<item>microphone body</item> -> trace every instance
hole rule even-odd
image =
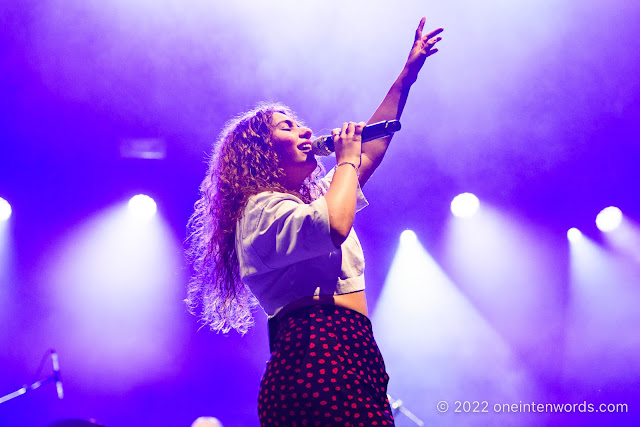
[[[384,137],[389,136],[401,129],[401,123],[397,120],[392,120],[388,121],[383,121],[367,125],[363,128],[362,135],[362,143]],[[321,156],[327,156],[334,152],[334,144],[332,136],[321,136],[312,142],[312,151],[314,155]]]
[[[60,372],[58,356],[56,352],[52,350],[51,356],[54,374],[54,379],[56,383],[56,387],[57,393],[59,399],[63,399],[64,395],[63,393],[63,389]]]

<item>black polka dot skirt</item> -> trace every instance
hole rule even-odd
[[[358,312],[334,305],[317,305],[295,310],[276,320],[270,320],[270,334],[271,356],[261,382],[258,407],[261,426],[394,426],[393,417],[386,394],[388,379],[383,359],[373,336],[370,320]]]

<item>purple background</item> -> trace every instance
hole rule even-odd
[[[403,2],[401,7],[384,2],[136,1],[27,0],[1,2],[0,16],[0,195],[14,207],[0,252],[0,396],[32,380],[43,353],[52,346],[59,352],[66,397],[58,401],[52,385],[0,405],[1,426],[42,426],[59,418],[93,418],[108,426],[134,425],[187,426],[199,415],[214,415],[228,426],[257,426],[256,392],[268,353],[264,314],[256,313],[256,326],[246,336],[211,334],[184,310],[186,271],[181,252],[186,224],[206,167],[205,158],[225,121],[263,99],[288,103],[319,136],[347,120],[367,120],[404,64],[419,17],[428,14],[427,28],[445,27],[439,53],[428,60],[406,106],[402,127],[382,165],[364,189],[372,205],[357,215],[356,224],[367,258],[367,283],[371,317],[391,378],[389,392],[431,425],[633,425],[640,419],[640,309],[640,245],[614,249],[595,227],[595,216],[604,206],[617,205],[624,213],[628,240],[638,242],[640,158],[640,3],[623,0]],[[452,414],[456,400],[496,403],[627,403],[628,414]],[[133,243],[121,237],[117,207],[139,192],[153,196],[160,212],[154,230]],[[164,160],[122,159],[119,150],[123,139],[152,137],[167,143]],[[464,191],[474,192],[482,202],[481,216],[467,223],[451,220],[450,199]],[[580,253],[570,251],[565,231],[574,226],[584,231],[589,246]],[[406,228],[414,230],[423,249],[398,247],[398,235]],[[449,401],[449,414],[437,413],[436,402]],[[413,425],[400,414],[397,425]],[[146,257],[141,241],[153,248]]]

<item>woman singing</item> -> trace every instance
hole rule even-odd
[[[325,176],[312,151],[311,132],[285,105],[263,103],[255,109],[229,122],[218,140],[191,220],[190,252],[194,273],[190,281],[187,301],[194,312],[201,305],[202,320],[215,330],[227,332],[232,328],[244,334],[253,323],[251,309],[258,303],[268,315],[271,355],[261,382],[258,406],[261,425],[272,426],[336,425],[355,426],[393,426],[393,418],[386,394],[388,378],[383,360],[372,334],[364,290],[364,257],[359,241],[352,227],[356,211],[367,205],[361,189],[381,162],[391,140],[391,136],[361,144],[361,135],[365,123],[346,123],[332,131],[337,165]],[[422,36],[425,18],[421,19],[415,34],[415,40],[404,68],[368,123],[400,118],[408,93],[427,57],[435,53],[441,28]]]

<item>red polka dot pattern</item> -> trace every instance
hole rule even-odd
[[[394,426],[393,417],[386,394],[388,378],[383,360],[372,333],[371,323],[367,317],[357,312],[333,305],[317,305],[293,311],[278,321],[272,346],[273,351],[261,382],[258,407],[261,426],[364,426]]]

